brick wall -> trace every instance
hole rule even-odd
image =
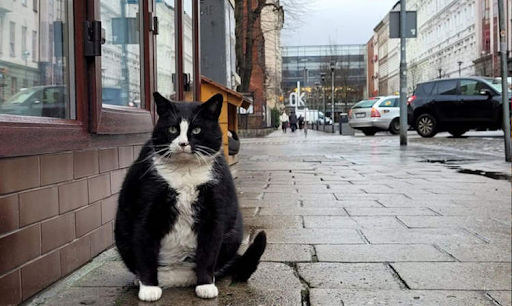
[[[100,253],[113,245],[113,221],[115,217],[118,195],[123,180],[128,168],[139,153],[141,146],[126,146],[104,149],[0,159],[0,305],[20,303],[44,288],[75,270]]]

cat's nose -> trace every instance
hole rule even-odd
[[[185,147],[189,145],[189,144],[185,142],[181,142],[178,144],[182,147]]]

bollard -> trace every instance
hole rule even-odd
[[[342,135],[342,123],[343,119],[342,121],[340,117],[339,126],[339,134]]]

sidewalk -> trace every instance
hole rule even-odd
[[[229,280],[218,281],[219,297],[214,300],[202,300],[195,297],[193,288],[165,290],[161,300],[154,303],[143,303],[137,300],[137,290],[133,285],[133,275],[126,271],[114,250],[108,251],[90,264],[33,301],[33,305],[307,305],[313,306],[342,305],[450,305],[511,305],[511,196],[510,181],[471,174],[459,173],[460,169],[472,168],[481,171],[510,172],[510,164],[503,163],[494,156],[445,151],[441,148],[411,145],[406,149],[399,149],[398,138],[369,138],[332,135],[309,130],[308,139],[301,132],[284,134],[276,132],[265,138],[243,140],[237,182],[240,201],[248,234],[252,237],[261,229],[266,229],[269,244],[260,267],[247,284],[230,285]]]

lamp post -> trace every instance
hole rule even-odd
[[[323,117],[324,115],[323,124],[323,130],[325,133],[326,115],[326,109],[325,92],[325,87],[326,73],[321,73],[320,76],[321,76],[322,86],[322,91],[323,109]]]
[[[459,69],[459,77],[461,77],[461,66],[463,62],[462,61],[458,61]]]
[[[335,68],[335,63],[333,60],[330,64],[331,72],[332,83],[331,90],[331,94],[332,112],[332,133],[334,133],[334,127],[335,117],[334,113],[335,109],[334,100],[334,90],[335,82],[334,78],[335,76],[334,72]]]
[[[28,85],[27,75],[28,65],[28,59],[30,55],[30,53],[29,51],[25,49],[24,51],[23,49],[22,56],[25,61],[25,83],[26,81]]]
[[[315,82],[315,84],[317,91],[317,97],[316,110],[318,115],[318,110],[320,102],[320,97],[321,93],[320,91],[322,87],[320,82]],[[317,117],[316,122],[317,130],[319,129],[318,124],[319,124],[319,120]]]
[[[439,79],[441,79],[442,69],[440,68],[438,69],[439,75]]]

